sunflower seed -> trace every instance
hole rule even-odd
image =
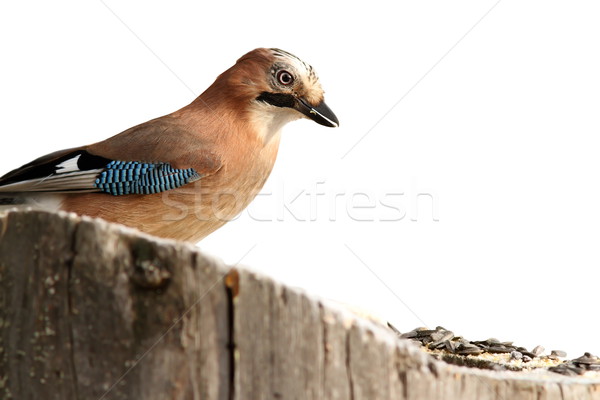
[[[557,373],[569,376],[573,376],[580,375],[586,371],[583,368],[577,367],[571,364],[562,364],[560,365],[548,368],[548,370]]]
[[[454,353],[456,352],[457,344],[456,346],[455,342],[448,340],[447,339],[444,343],[445,347],[449,352]]]
[[[506,347],[501,345],[493,345],[495,346],[490,346],[487,350],[488,352],[493,353],[509,353],[512,351]]]
[[[479,347],[472,345],[464,344],[464,343],[459,345],[456,351],[456,354],[463,355],[477,354],[481,354],[483,352]]]
[[[553,355],[559,357],[566,357],[567,355],[568,354],[564,351],[560,350],[552,350],[551,352],[551,356]]]
[[[545,350],[543,346],[539,345],[535,347],[530,351],[536,356],[537,356],[541,355],[544,351]]]
[[[401,333],[396,327],[389,322],[387,322],[388,327],[395,333],[399,336],[401,337],[402,334]]]
[[[407,332],[400,335],[401,338],[404,338],[408,339],[417,337],[417,333],[414,329],[413,331]]]
[[[452,339],[454,336],[453,332],[449,331],[437,331],[431,335],[433,342],[434,343],[430,344],[435,346],[445,341]]]
[[[572,360],[573,363],[578,364],[586,364],[584,365],[596,364],[600,362],[600,360],[595,356],[588,352],[587,351],[584,355],[578,358]]]

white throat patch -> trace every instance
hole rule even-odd
[[[279,135],[282,128],[289,122],[302,118],[302,114],[295,110],[287,108],[276,107],[264,102],[254,102],[254,103],[250,111],[252,125],[261,139],[266,144],[272,140],[275,136]]]

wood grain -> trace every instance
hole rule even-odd
[[[408,341],[402,340],[386,328],[301,291],[287,287],[241,267],[231,268],[186,244],[156,238],[100,220],[36,211],[11,211],[0,215],[0,398],[7,399],[336,399],[382,399],[577,400],[600,399],[600,381],[549,373],[495,372],[455,366],[434,360]]]

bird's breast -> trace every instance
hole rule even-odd
[[[236,216],[253,200],[263,187],[273,168],[279,147],[280,135],[276,133],[270,137],[270,141],[254,140],[250,146],[233,148],[221,169],[218,173],[208,178],[203,184],[202,179],[197,183],[206,185],[202,192],[212,197],[212,207],[231,217]]]

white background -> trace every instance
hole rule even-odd
[[[50,151],[94,142],[188,104],[240,56],[255,47],[282,47],[312,64],[320,75],[328,103],[341,121],[340,129],[329,129],[304,120],[286,126],[277,164],[260,197],[237,219],[198,245],[229,263],[241,262],[289,284],[332,299],[358,306],[394,323],[403,332],[422,325],[443,326],[472,340],[494,337],[524,345],[566,350],[571,359],[586,351],[600,353],[598,306],[598,270],[600,266],[600,164],[598,135],[600,126],[600,10],[596,1],[513,1],[329,2],[245,2],[202,5],[198,2],[125,2],[107,1],[4,2],[0,4],[0,169],[3,173]]]

